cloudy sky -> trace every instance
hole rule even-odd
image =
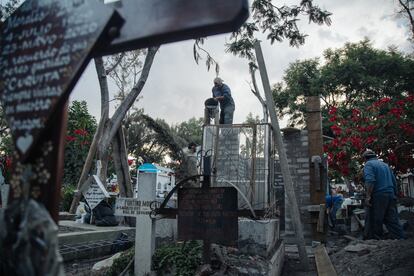
[[[375,47],[385,49],[391,45],[397,46],[401,51],[413,51],[407,40],[408,34],[405,20],[396,16],[397,0],[315,0],[314,2],[332,13],[332,26],[321,26],[310,24],[304,18],[300,23],[301,30],[305,31],[308,35],[305,45],[298,48],[289,47],[287,42],[271,44],[262,38],[262,47],[270,82],[273,83],[281,81],[285,70],[294,61],[318,57],[322,56],[323,51],[328,48],[340,48],[347,42],[358,42],[366,37],[370,39]],[[164,119],[169,123],[178,123],[194,117],[199,117],[203,116],[204,101],[211,96],[212,81],[215,76],[214,70],[208,70],[202,61],[199,66],[194,62],[192,50],[193,40],[163,45],[155,58],[148,80],[141,94],[142,98],[136,105],[143,108],[151,117]],[[224,45],[227,35],[216,35],[208,38],[204,46],[220,64],[220,76],[230,86],[236,105],[236,110],[234,116],[234,123],[242,123],[249,113],[261,116],[261,106],[250,90],[249,84],[248,61],[238,58],[224,52]],[[98,119],[100,111],[99,89],[93,60],[85,71],[71,95],[71,100],[86,100],[91,113]],[[282,3],[298,3],[300,0],[290,0]],[[112,93],[116,93],[116,88],[112,86]],[[278,5],[283,1],[273,1]]]

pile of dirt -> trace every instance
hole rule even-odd
[[[342,276],[361,275],[381,275],[398,276],[413,275],[414,269],[414,262],[413,258],[414,254],[414,239],[408,239],[406,240],[365,240],[367,241],[358,240],[350,242],[347,246],[330,256],[332,262],[338,274]]]

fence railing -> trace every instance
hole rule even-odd
[[[204,153],[211,155],[212,186],[219,187],[223,187],[232,186],[227,182],[230,182],[238,188],[245,196],[253,208],[262,210],[266,209],[270,211],[276,206],[276,195],[274,179],[274,170],[275,150],[271,127],[269,124],[241,124],[239,125],[208,125],[204,126],[203,135],[203,144],[202,149]],[[245,209],[248,205],[243,197],[239,196],[239,209]]]

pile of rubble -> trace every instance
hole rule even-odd
[[[367,240],[353,239],[348,236],[343,236],[329,242],[327,248],[330,254],[330,258],[336,270],[338,275],[345,276],[357,275],[361,276],[366,275],[374,275],[405,276],[414,275],[414,213],[406,211],[400,212],[400,217],[405,226],[406,240]]]
[[[413,275],[414,271],[414,239],[409,239],[405,240],[368,240],[364,241],[360,240],[352,241],[342,249],[334,253],[330,257],[332,262],[339,276],[340,275],[346,276],[357,275],[394,275],[396,276]]]

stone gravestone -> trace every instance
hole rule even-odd
[[[110,196],[105,187],[97,175],[93,175],[88,179],[86,184],[83,187],[81,191],[90,208],[91,208],[91,211],[103,200],[110,197]]]

